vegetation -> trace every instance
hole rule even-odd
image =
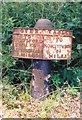
[[[14,102],[12,104],[12,99],[15,100],[21,99],[26,100],[29,102],[30,100],[29,96],[30,90],[29,91],[31,76],[31,71],[32,69],[31,60],[12,58],[11,54],[12,52],[12,35],[14,27],[29,27],[27,28],[33,27],[38,19],[42,18],[46,18],[52,21],[53,27],[57,28],[58,29],[62,29],[73,30],[73,37],[72,52],[72,56],[71,60],[62,61],[52,60],[51,62],[52,66],[51,77],[51,86],[52,92],[55,88],[56,89],[60,91],[66,89],[71,95],[74,95],[77,91],[79,92],[81,84],[80,81],[82,78],[81,76],[82,72],[82,51],[81,44],[82,46],[81,36],[82,38],[81,29],[82,29],[81,22],[81,3],[79,2],[49,2],[51,3],[45,2],[34,2],[36,3],[28,2],[3,2],[2,5],[2,35],[3,33],[2,40],[2,80],[4,87],[9,85],[10,86],[14,85],[14,87],[11,91],[9,90],[8,96],[3,95],[4,104],[7,104],[7,107],[14,108],[14,107],[18,107],[19,104]],[[45,105],[45,107],[40,115],[45,117],[50,110],[54,107],[56,108],[58,106],[54,106],[50,104],[49,106]],[[63,114],[67,114],[69,113],[62,113],[62,115],[58,116],[59,117],[64,117]],[[21,116],[24,116],[25,108],[24,106],[24,110]],[[58,102],[57,104],[59,105],[60,101],[55,101],[53,102]],[[53,99],[51,98],[47,99],[49,100],[53,103],[51,100]],[[70,93],[70,88],[72,92]],[[18,93],[20,91],[23,93]],[[10,103],[11,100],[12,106]],[[52,107],[52,108],[49,107],[53,106]],[[34,116],[35,117],[39,115]],[[53,115],[49,116],[52,117],[52,116]],[[46,104],[47,100],[45,103]],[[29,117],[31,116],[30,114]],[[57,115],[53,116],[54,117]]]
[[[80,95],[78,91],[74,88],[69,87],[65,89],[58,89],[51,95],[43,101],[39,101],[32,98],[30,96],[27,91],[23,92],[25,91],[20,90],[20,86],[14,87],[16,86],[6,85],[4,82],[3,93],[3,99],[2,104],[3,102],[2,111],[2,118],[69,118],[67,117],[74,118],[80,118]]]

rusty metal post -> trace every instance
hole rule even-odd
[[[64,60],[71,59],[72,41],[72,31],[66,30],[60,30],[54,29],[52,28],[52,24],[50,20],[46,19],[39,19],[36,23],[34,28],[15,28],[13,32],[13,50],[12,55],[13,57],[24,58],[32,59],[33,63],[32,75],[31,86],[31,96],[35,98],[42,99],[49,94],[49,87],[50,69],[50,60],[56,59],[57,60]]]
[[[45,95],[46,97],[49,93],[50,90],[49,87],[50,80],[49,82],[50,74],[50,61],[48,60],[41,60],[37,59],[39,60],[33,60],[33,68],[32,73],[31,88],[31,95],[33,98],[37,98],[41,100],[45,99],[44,98]],[[52,24],[50,20],[46,19],[39,19],[36,23],[35,28],[50,29],[52,29]]]

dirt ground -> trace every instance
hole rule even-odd
[[[60,102],[55,101],[50,99],[51,100],[46,100],[41,102],[35,101],[28,101],[24,100],[22,101],[18,100],[14,102],[15,101],[11,101],[11,104],[10,101],[7,105],[7,102],[5,105],[4,101],[0,100],[0,118],[80,118],[80,98],[78,97],[74,97],[76,98],[69,96],[65,95],[64,98],[63,97],[60,101],[59,99]],[[3,102],[3,106],[2,104]]]

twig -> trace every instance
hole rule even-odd
[[[46,94],[38,98],[37,100],[39,100],[45,97],[50,95],[51,94],[55,92],[56,91],[53,91],[48,94]]]
[[[21,70],[11,69],[13,71],[24,72],[28,74],[32,72],[29,72],[25,70]]]
[[[54,17],[53,21],[51,22],[54,22],[59,14],[60,14],[61,10],[64,5],[64,3],[62,3],[61,7],[60,4],[59,4],[57,12]]]

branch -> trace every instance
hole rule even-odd
[[[61,7],[59,3],[58,6],[59,4],[57,12],[54,17],[52,22],[56,22],[55,21],[57,17],[60,13],[62,8],[64,5],[64,3],[63,4],[62,2]]]
[[[28,73],[26,74],[32,73],[25,70],[21,70],[11,69],[12,71],[23,72]]]

